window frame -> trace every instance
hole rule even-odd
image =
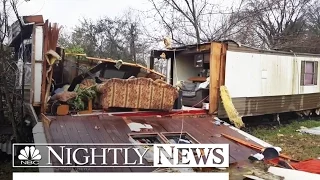
[[[136,139],[134,138],[144,138],[153,137],[157,137],[157,138],[160,142],[161,143],[166,143],[166,139],[163,138],[160,133],[128,133],[128,136],[134,140]],[[140,144],[144,144],[146,145],[148,144],[142,143]]]
[[[318,84],[318,61],[301,61],[300,81],[300,86],[314,86]],[[312,73],[306,72],[306,64],[308,63],[312,63],[313,68],[313,72]],[[305,75],[312,75],[312,83],[310,84],[306,84],[305,79]]]
[[[169,138],[166,137],[169,136],[179,136],[181,133],[181,135],[185,135],[189,138],[188,139],[192,141],[192,144],[201,144],[197,139],[187,132],[183,131],[184,132],[160,132],[161,137],[162,135],[167,141],[169,145],[170,143]]]
[[[185,135],[188,139],[192,141],[192,144],[201,144],[197,139],[187,132],[183,131],[184,132],[160,132],[142,133],[128,133],[128,137],[133,139],[134,141],[136,136],[138,138],[149,137],[153,137],[155,136],[159,138],[160,143],[165,144],[171,144],[167,136],[176,136]],[[181,152],[178,152],[178,155],[181,159],[182,157],[182,156]],[[150,144],[140,143],[143,145],[147,146]],[[205,153],[201,151],[201,154]],[[150,160],[150,162],[146,159],[150,164],[151,162]],[[177,142],[176,144],[178,144]]]
[[[154,133],[156,132],[136,133],[128,133],[128,136],[134,140],[136,139],[134,138],[144,138],[153,137],[157,137],[160,142],[166,144],[170,144],[169,138],[166,137],[169,136],[177,136],[184,135],[194,144],[201,144],[198,140],[189,133],[185,131],[181,132],[160,132]],[[141,144],[143,144],[142,142]]]

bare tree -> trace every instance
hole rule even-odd
[[[237,27],[237,24],[246,18],[239,18],[235,16],[242,6],[242,2],[226,9],[222,9],[218,4],[213,4],[207,0],[149,0],[153,7],[154,11],[153,12],[158,16],[155,16],[162,25],[167,29],[167,33],[171,33],[171,39],[178,44],[187,44],[186,41],[188,42],[192,41],[198,43],[216,40],[226,39],[230,37],[235,33],[234,28]]]
[[[0,66],[1,71],[3,68],[3,64],[4,60],[3,57],[4,51],[4,47],[3,43],[5,39],[7,36],[7,32],[8,28],[7,27],[8,21],[7,8],[6,10],[7,4],[7,0],[2,0],[1,4],[3,7],[3,8],[0,15],[0,44],[0,59],[1,57]],[[0,123],[4,123],[5,119],[4,111],[3,96],[3,92],[1,88],[0,90]],[[4,76],[2,75],[2,73],[0,77]],[[3,80],[1,79],[0,81],[2,82]]]
[[[320,3],[319,1],[315,1],[314,3],[309,6],[307,15],[308,19],[309,30],[313,33],[319,36],[320,36]]]
[[[10,52],[9,48],[4,44],[5,40],[8,36],[8,28],[9,30],[8,21],[8,8],[11,4],[11,6],[17,16],[17,11],[16,7],[17,1],[11,0],[9,4],[9,0],[1,0],[2,6],[2,10],[0,13],[0,60],[0,71],[1,69],[0,78],[0,85],[1,83],[0,92],[0,98],[2,111],[4,108],[4,104],[2,103],[4,100],[6,107],[8,120],[9,120],[12,126],[15,138],[17,142],[20,142],[20,137],[18,131],[18,127],[17,122],[21,119],[17,119],[22,115],[17,115],[15,107],[16,102],[17,98],[15,92],[15,88],[9,88],[15,85],[9,83],[12,78],[12,72],[7,71],[12,69],[10,63],[11,59]],[[3,116],[2,112],[0,115]],[[11,76],[7,76],[10,74]]]
[[[308,4],[311,0],[245,0],[245,9],[241,15],[249,17],[247,19],[250,24],[246,24],[246,26],[251,27],[250,32],[254,32],[254,36],[260,40],[259,46],[267,48],[276,49],[280,49],[285,48],[291,44],[288,41],[296,40],[303,36],[305,32],[306,22],[305,24],[306,11]]]
[[[304,52],[315,53],[320,53],[320,3],[319,1],[315,1],[309,5],[307,14],[306,19],[307,17],[307,32],[303,42],[303,47],[301,47],[298,49]]]

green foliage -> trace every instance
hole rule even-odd
[[[66,49],[66,53],[70,53],[81,54],[85,54],[85,51],[83,47],[82,49],[82,47],[78,45],[74,45],[74,46],[67,47]]]
[[[95,98],[97,96],[96,87],[97,86],[93,86],[86,88],[80,88],[80,87],[78,84],[74,90],[77,94],[76,98],[73,99],[68,102],[70,104],[74,106],[75,110],[80,111],[85,109],[86,108],[86,104],[88,101],[89,100]]]

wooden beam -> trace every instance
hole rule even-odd
[[[210,50],[211,46],[211,44],[202,44],[204,45],[200,45],[200,48],[199,46],[198,51],[203,52],[201,51],[206,51]]]
[[[220,75],[219,86],[225,85],[225,76],[226,60],[226,52],[228,48],[228,44],[223,43],[222,46],[220,60],[221,64],[220,62]]]
[[[130,63],[126,62],[123,62],[122,65],[125,65],[134,67],[138,67],[147,71],[148,72],[150,72],[158,75],[162,77],[166,77],[166,76],[152,69],[150,69],[139,64]],[[99,58],[90,57],[86,57],[87,59],[97,61],[107,62],[116,63],[117,61],[110,58],[105,59]]]
[[[211,44],[201,44],[203,45],[199,45],[191,47],[190,47],[184,50],[181,50],[179,53],[179,55],[191,55],[203,53],[208,53],[210,52]]]
[[[48,21],[47,19],[43,27],[43,32],[44,36],[43,43],[43,58],[42,71],[42,75],[41,92],[41,113],[45,113],[45,103],[46,83],[46,78],[47,66],[47,62],[45,58],[45,53],[47,52],[48,48]]]
[[[209,114],[214,114],[218,109],[219,97],[220,77],[221,63],[221,59],[222,43],[214,42],[211,43],[210,60],[210,85],[209,104]]]

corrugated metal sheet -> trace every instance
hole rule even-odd
[[[268,114],[287,112],[314,109],[320,106],[320,93],[313,93],[311,94],[296,95],[278,96],[254,97],[236,98],[232,98],[232,101],[235,107],[241,116],[252,116]],[[223,118],[227,116],[222,103],[220,102],[218,113],[218,117]]]

